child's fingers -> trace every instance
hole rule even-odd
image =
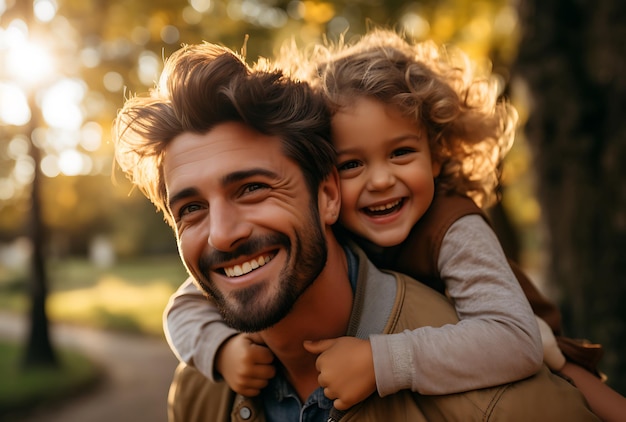
[[[274,355],[268,347],[255,344],[250,344],[250,360],[255,364],[262,364],[267,365],[272,363],[274,359]]]
[[[336,399],[335,401],[334,399],[333,406],[338,410],[344,411],[342,410],[347,410],[355,404],[357,403],[349,403],[345,402],[341,399]]]
[[[273,365],[255,365],[250,368],[249,372],[246,377],[257,379],[267,380],[272,378],[275,376],[276,370]]]
[[[256,333],[248,333],[244,335],[252,342],[252,343],[265,346],[265,343],[260,334]]]
[[[308,340],[303,343],[304,348],[310,353],[315,354],[320,354],[326,351],[336,343],[337,339],[326,339],[324,340],[312,341]]]

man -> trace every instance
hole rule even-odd
[[[338,216],[340,200],[339,185],[329,138],[330,119],[323,102],[306,84],[294,82],[276,72],[251,69],[231,51],[209,43],[182,48],[167,61],[158,89],[151,96],[130,99],[118,116],[116,127],[116,159],[134,182],[155,203],[175,230],[181,257],[198,285],[217,306],[223,319],[237,330],[256,333],[277,359],[278,373],[259,397],[252,399],[236,395],[222,382],[210,382],[190,367],[179,367],[170,394],[170,420],[175,421],[257,421],[328,420],[400,421],[451,420],[595,420],[577,390],[545,369],[523,382],[447,396],[424,396],[406,391],[381,398],[375,394],[345,413],[335,412],[319,385],[314,356],[305,350],[302,342],[348,335],[365,338],[371,333],[388,333],[421,326],[437,326],[458,321],[452,307],[444,297],[402,275],[378,271],[358,248],[340,243],[331,229]]]

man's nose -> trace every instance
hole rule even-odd
[[[208,242],[211,247],[221,251],[229,251],[236,247],[240,240],[248,238],[251,233],[251,224],[246,220],[245,215],[235,206],[225,203],[216,203],[211,205],[209,218],[210,222]]]

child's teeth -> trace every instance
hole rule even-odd
[[[396,206],[400,203],[400,200],[396,200],[396,201],[387,204],[374,207],[370,207],[368,208],[372,211],[383,211],[392,208]]]

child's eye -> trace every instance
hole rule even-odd
[[[338,164],[337,168],[339,172],[354,169],[360,166],[359,162],[355,160],[351,160]]]
[[[402,156],[415,152],[415,150],[411,148],[400,148],[395,150],[394,150],[391,155],[391,157],[395,157]]]

